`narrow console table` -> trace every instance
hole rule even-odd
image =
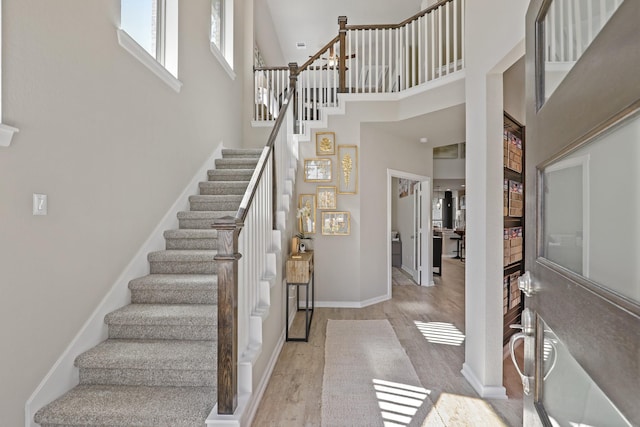
[[[314,262],[313,251],[307,251],[307,252],[290,255],[286,263],[286,316],[286,322],[285,326],[286,336],[286,341],[301,341],[308,342],[309,334],[314,310],[315,300],[314,291],[315,287],[314,272]],[[296,292],[296,311],[305,311],[305,336],[296,338],[289,336],[289,302],[291,286],[296,286],[298,292]],[[306,305],[301,308],[300,306],[299,289],[304,285],[306,292]]]

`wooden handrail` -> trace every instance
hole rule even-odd
[[[258,67],[254,66],[253,69],[255,71],[272,71],[270,70],[276,71],[289,70],[289,67],[285,66],[266,66]]]
[[[238,252],[239,246],[239,236],[247,218],[247,214],[255,196],[271,155],[273,172],[272,201],[274,212],[273,226],[275,227],[275,211],[277,207],[276,197],[277,191],[275,142],[286,116],[287,110],[293,99],[295,88],[295,77],[289,87],[289,92],[278,117],[242,200],[240,207],[234,217],[229,216],[214,220],[213,228],[217,230],[218,251],[214,259],[216,263],[218,280],[218,357],[217,376],[218,414],[230,415],[235,412],[238,402],[238,262],[242,255]]]
[[[299,73],[305,70],[310,65],[315,61],[333,45],[339,40],[339,35],[338,35],[324,46],[314,55],[301,66],[298,69],[298,73]]]
[[[453,0],[442,0],[406,19],[398,24],[384,24],[362,25],[347,25],[346,28],[348,30],[364,30],[387,29],[393,29],[400,28],[420,18],[425,15],[430,13],[437,9],[446,4],[455,1]]]
[[[236,221],[243,224],[244,223],[250,206],[254,198],[260,181],[266,167],[269,154],[273,151],[276,139],[283,121],[286,116],[286,112],[295,92],[295,87],[291,87],[275,122],[274,126],[267,142],[264,150],[253,173],[238,210],[235,216]]]

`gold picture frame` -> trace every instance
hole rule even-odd
[[[300,194],[298,203],[299,213],[302,208],[307,207],[309,212],[308,215],[298,215],[298,231],[303,234],[316,234],[316,194]]]
[[[316,208],[320,210],[333,210],[337,209],[337,186],[316,186]]]
[[[315,136],[316,140],[316,155],[318,156],[335,155],[335,132],[317,132]]]
[[[338,145],[338,194],[357,194],[358,190],[358,147],[354,145]]]
[[[332,160],[329,158],[316,158],[312,159],[304,159],[304,182],[330,182],[333,180],[332,171]]]
[[[333,236],[343,236],[350,235],[350,212],[342,212],[333,211],[329,212],[322,212],[322,218],[321,225],[322,235]]]

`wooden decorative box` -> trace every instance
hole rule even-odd
[[[503,253],[503,266],[507,266],[523,259],[523,246],[522,227],[504,228]]]
[[[519,182],[515,181],[508,181],[509,190],[508,201],[508,216],[513,217],[522,217],[523,215],[524,205],[523,184]]]
[[[307,252],[290,255],[286,263],[286,279],[287,283],[309,283],[313,269],[313,251],[307,251]]]

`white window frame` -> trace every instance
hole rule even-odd
[[[222,29],[221,40],[221,45],[220,49],[212,40],[212,34],[209,34],[211,52],[215,58],[219,61],[232,80],[235,80],[236,76],[234,69],[234,0],[220,0],[222,3],[222,8],[221,25]],[[213,7],[213,3],[211,3],[211,8]]]
[[[16,128],[2,123],[2,57],[2,0],[0,0],[0,147],[9,147],[11,143],[14,134],[20,131]]]
[[[176,92],[180,92],[182,84],[178,77],[178,0],[157,0],[158,4],[157,12],[158,16],[156,46],[156,53],[155,57],[148,52],[125,30],[120,27],[117,31],[118,41],[121,46]]]

